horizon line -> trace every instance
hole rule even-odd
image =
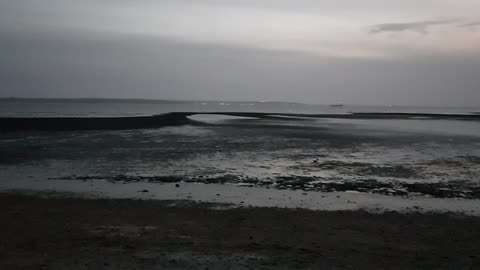
[[[60,101],[69,101],[73,102],[77,101],[128,101],[151,102],[161,102],[184,103],[255,103],[274,103],[295,104],[311,106],[327,106],[341,104],[344,106],[359,106],[366,107],[370,106],[387,107],[438,107],[443,108],[447,107],[454,108],[479,108],[480,105],[475,106],[449,105],[410,105],[388,104],[378,104],[374,105],[370,104],[366,105],[358,104],[351,104],[339,102],[326,104],[314,103],[308,103],[293,101],[278,101],[272,100],[268,101],[266,100],[260,101],[244,100],[240,101],[228,100],[202,100],[180,99],[170,99],[148,98],[124,98],[102,97],[30,97],[0,96],[0,101],[18,100],[31,101],[39,100]]]

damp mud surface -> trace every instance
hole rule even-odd
[[[413,115],[361,115],[342,117],[254,114],[230,114],[226,117],[183,113],[181,123],[177,122],[178,113],[167,117],[176,125],[159,124],[164,117],[148,117],[124,126],[121,119],[110,123],[107,119],[83,120],[57,127],[70,120],[8,120],[13,127],[0,136],[0,269],[308,269],[479,269],[480,185],[480,122],[467,117],[421,116],[429,119],[412,119]],[[33,130],[28,126],[33,121],[37,127],[46,125],[51,129]],[[89,128],[104,125],[105,130]],[[46,191],[50,196],[39,196]]]
[[[0,134],[0,190],[2,185],[14,188],[16,179],[28,178],[38,182],[67,180],[90,181],[104,180],[118,184],[135,182],[164,183],[180,182],[214,184],[238,184],[264,188],[330,192],[348,191],[410,197],[421,196],[444,198],[480,199],[480,121],[425,119],[337,119],[306,117],[300,119],[276,115],[240,114],[231,113],[227,116],[206,114],[188,118],[187,124],[157,128],[122,130],[20,131]]]

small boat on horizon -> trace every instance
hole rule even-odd
[[[328,105],[331,107],[341,107],[345,106],[341,103],[336,103],[338,104],[334,104]]]

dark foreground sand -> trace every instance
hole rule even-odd
[[[266,208],[248,208],[221,210],[212,209],[215,205],[180,202],[59,198],[44,198],[7,194],[0,196],[0,269],[224,269],[480,269],[480,218],[455,215],[427,214],[404,214],[396,213],[374,214],[363,212],[328,212]]]

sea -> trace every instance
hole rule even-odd
[[[334,104],[330,105],[322,105],[281,102],[262,102],[200,101],[180,101],[117,99],[27,99],[5,98],[0,100],[0,117],[112,117],[145,116],[174,112],[246,112],[279,113],[318,114],[363,112],[402,113],[424,113],[447,114],[467,114],[480,112],[480,105],[476,107],[444,107],[412,106],[392,106],[388,105],[380,106],[345,105]]]
[[[79,99],[1,99],[0,104],[0,117],[7,118],[29,117],[115,117],[148,116],[174,112],[197,112],[189,116],[192,121],[185,124],[155,128],[108,130],[40,130],[0,132],[0,192],[31,192],[52,195],[171,200],[187,200],[227,204],[235,207],[256,206],[302,208],[326,210],[409,211],[456,211],[480,216],[480,121],[414,117],[406,119],[357,119],[282,117],[244,117],[227,114],[231,112],[254,112],[272,114],[346,114],[354,112],[457,114],[475,114],[480,108],[381,106],[338,105],[334,106],[275,102],[239,102]]]

